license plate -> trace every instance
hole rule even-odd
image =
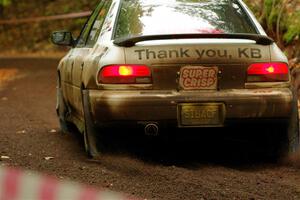
[[[178,121],[179,127],[214,127],[223,126],[225,118],[225,105],[222,103],[204,103],[192,104],[186,103],[188,104],[179,104],[178,107]]]
[[[213,67],[193,66],[186,66],[181,68],[180,73],[180,79],[179,83],[180,85],[180,89],[187,90],[215,90],[217,89],[218,75],[218,67]]]

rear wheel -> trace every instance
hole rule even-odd
[[[100,133],[98,129],[96,129],[96,127],[92,119],[91,112],[90,114],[89,104],[88,91],[84,90],[83,90],[82,94],[83,98],[84,120],[84,134],[83,132],[84,138],[84,144],[85,150],[87,154],[90,158],[98,158],[100,157],[99,146],[99,135]]]
[[[59,119],[59,122],[62,134],[63,133],[70,133],[71,129],[71,125],[68,121],[67,123],[66,117],[68,113],[68,110],[65,102],[63,98],[63,93],[59,83],[59,79],[58,81],[57,88],[57,102],[56,109],[57,115]]]
[[[281,151],[283,155],[287,155],[295,153],[299,150],[300,141],[299,140],[299,113],[298,106],[299,102],[297,99],[293,107],[292,112],[288,125],[287,129],[287,133],[286,137],[283,141],[282,148],[283,150]]]
[[[277,127],[272,129],[268,134],[272,145],[268,148],[270,152],[268,154],[277,159],[279,158],[280,159],[285,158],[291,155],[292,155],[298,151],[300,146],[299,131],[299,116],[298,105],[298,101],[295,101],[293,106],[290,118],[289,118],[288,122],[281,126],[277,126]]]

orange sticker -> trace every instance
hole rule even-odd
[[[186,67],[182,67],[180,73],[180,85],[182,89],[189,90],[213,90],[217,89],[217,81],[218,67],[194,67],[188,66]]]

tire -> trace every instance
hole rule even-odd
[[[93,122],[91,114],[89,107],[90,107],[88,92],[87,90],[83,90],[82,93],[84,116],[84,130],[83,134],[84,138],[84,144],[85,150],[89,158],[91,158],[96,159],[100,157],[99,146],[99,138],[100,131],[99,133],[95,126],[95,125]]]
[[[282,146],[286,148],[286,151],[283,151],[283,155],[289,155],[295,153],[299,150],[300,145],[299,128],[299,112],[298,107],[299,101],[300,100],[296,99],[293,107],[291,117],[288,124],[287,133],[287,138],[285,141],[286,144],[282,144],[284,145]]]
[[[58,83],[57,92],[57,97],[56,112],[59,119],[60,128],[62,133],[66,134],[71,132],[71,125],[68,121],[67,123],[66,117],[68,113],[68,110],[65,102],[63,98],[63,96],[62,89],[58,86],[60,85]],[[59,83],[59,79],[58,82]]]

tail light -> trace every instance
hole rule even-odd
[[[150,68],[144,65],[110,65],[102,68],[99,73],[98,78],[98,82],[104,84],[147,84],[152,82],[152,79],[151,72]]]
[[[247,81],[250,82],[276,82],[289,81],[289,68],[287,64],[286,63],[276,62],[272,62],[268,63],[257,63],[251,64],[247,71]]]

